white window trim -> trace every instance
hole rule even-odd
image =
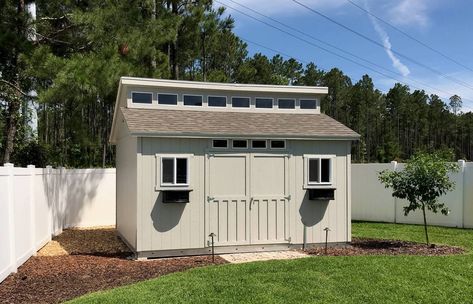
[[[289,98],[278,98],[277,101],[276,109],[278,110],[289,111],[293,111],[297,109],[296,103],[297,99],[296,98],[292,98],[288,97]],[[279,105],[280,100],[293,100],[294,102],[294,108],[280,108]]]
[[[179,105],[179,95],[176,93],[158,92],[156,95],[156,103],[157,105],[166,107],[167,106],[171,107],[175,107]],[[171,95],[176,96],[176,104],[160,104],[159,101],[159,95]]]
[[[211,145],[212,149],[226,150],[229,149],[229,139],[221,139],[215,138],[211,140],[212,144]],[[226,147],[215,147],[214,145],[214,141],[216,140],[222,140],[226,141],[227,145]]]
[[[302,111],[312,111],[317,110],[318,106],[317,104],[317,100],[316,98],[310,99],[312,98],[299,98],[299,105],[298,109]],[[301,101],[303,100],[307,100],[314,101],[315,103],[315,108],[311,109],[302,109],[301,106]]]
[[[204,97],[203,95],[193,94],[183,94],[182,97],[182,105],[185,107],[194,107],[198,108],[199,107],[203,107],[204,105]],[[185,102],[185,98],[186,96],[190,96],[201,97],[202,104],[200,106],[192,105],[186,105]]]
[[[231,96],[230,103],[230,107],[233,109],[250,109],[251,107],[252,102],[252,98],[248,96]],[[234,107],[233,104],[233,99],[236,98],[241,98],[248,99],[249,101],[249,106],[247,107]]]
[[[254,98],[254,108],[260,110],[271,110],[275,109],[275,99],[271,97],[261,97],[259,96]],[[260,108],[256,107],[256,103],[257,99],[269,99],[273,102],[270,103],[272,104],[271,108]]]
[[[136,105],[153,105],[155,100],[154,97],[154,92],[148,91],[132,91],[131,90],[130,95],[131,104]],[[146,94],[151,95],[151,103],[134,103],[133,100],[133,94],[136,94],[134,93],[142,94]]]
[[[249,148],[248,141],[247,139],[232,139],[232,146],[231,144],[232,149],[239,150],[247,150]],[[234,147],[233,143],[235,140],[238,141],[246,141],[246,147],[242,148],[244,147]]]
[[[304,188],[318,188],[322,187],[331,186],[335,184],[335,175],[333,174],[334,162],[336,158],[336,155],[329,155],[325,154],[313,155],[303,154],[304,162]],[[313,159],[330,159],[330,165],[329,169],[330,171],[329,178],[330,182],[309,182],[309,160]],[[318,173],[321,180],[321,171],[322,169],[321,162],[320,160],[319,169]]]
[[[160,166],[155,172],[160,175],[156,177],[156,184],[155,189],[157,190],[180,189],[189,189],[191,183],[191,179],[190,175],[191,171],[191,161],[193,157],[193,154],[156,154],[156,167]],[[186,184],[176,184],[177,172],[176,168],[177,164],[176,159],[183,158],[187,159],[187,180]],[[163,159],[174,159],[174,170],[173,183],[163,183],[162,178],[163,180],[163,167],[162,163]]]
[[[287,149],[287,141],[282,139],[271,139],[269,143],[269,146],[270,150],[283,150]],[[273,148],[270,143],[274,141],[283,141],[284,143],[284,147],[282,148]]]
[[[208,95],[207,98],[207,107],[212,108],[221,109],[228,108],[229,104],[228,103],[228,97],[226,96],[210,95]],[[212,98],[210,97],[220,98],[224,98],[225,100],[225,105],[224,107],[216,106],[210,106],[209,103],[209,98]]]
[[[251,140],[250,141],[251,145],[251,149],[260,150],[266,150],[268,147],[268,140],[264,139],[253,139]],[[265,146],[263,147],[253,147],[253,142],[256,141],[261,141],[265,142]]]

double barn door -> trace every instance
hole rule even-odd
[[[206,234],[216,233],[215,242],[216,246],[223,246],[280,243],[288,243],[289,189],[288,163],[289,157],[285,154],[261,154],[257,153],[227,154],[208,154],[206,158]]]

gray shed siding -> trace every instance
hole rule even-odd
[[[138,185],[137,194],[137,230],[137,236],[136,251],[154,251],[172,249],[182,249],[203,248],[207,246],[207,230],[206,206],[207,202],[205,188],[206,153],[210,150],[210,140],[206,139],[164,138],[141,138],[138,143],[138,168],[136,180]],[[325,241],[324,227],[330,227],[329,242],[347,242],[351,240],[351,226],[349,190],[350,141],[315,141],[287,140],[288,151],[280,152],[291,155],[288,159],[289,185],[291,197],[289,202],[288,229],[291,244],[302,244],[304,240],[304,222],[307,226],[306,237],[307,243],[321,243]],[[190,194],[190,204],[162,204],[159,188],[156,188],[161,171],[155,154],[194,154],[190,159],[190,186],[193,190]],[[336,189],[335,200],[327,202],[309,201],[304,188],[304,154],[336,155],[333,163],[334,185]],[[126,215],[128,222],[133,214],[132,212]],[[238,153],[248,153],[251,151],[238,151]],[[133,177],[129,175],[129,182],[133,181]],[[260,153],[274,153],[268,150]]]
[[[118,232],[121,236],[128,244],[132,249],[136,249],[137,233],[137,215],[138,217],[137,193],[138,189],[137,184],[137,168],[138,154],[137,156],[138,141],[136,137],[127,136],[122,138],[117,142],[116,167],[116,202],[117,206],[116,211],[116,224]]]

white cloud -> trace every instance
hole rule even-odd
[[[415,25],[423,27],[427,26],[429,24],[428,9],[428,0],[402,0],[400,1],[396,1],[395,5],[391,7],[388,14],[391,21],[392,22],[398,25],[406,25],[410,26]],[[432,4],[430,0],[429,5]]]
[[[377,19],[375,19],[372,15],[368,14],[368,16],[373,26],[383,43],[386,52],[388,56],[392,62],[393,67],[401,73],[405,77],[409,75],[410,71],[408,67],[402,63],[400,59],[393,53],[389,35],[386,32],[380,25]],[[370,11],[366,0],[364,1],[366,11]]]

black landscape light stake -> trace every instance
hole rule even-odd
[[[210,235],[209,233],[209,237],[211,237],[212,255],[212,263],[215,263],[214,245],[214,238],[216,235],[212,232]]]
[[[328,243],[328,232],[331,230],[327,227],[325,228],[324,229],[325,233],[326,231],[325,246],[325,255],[327,255]]]

